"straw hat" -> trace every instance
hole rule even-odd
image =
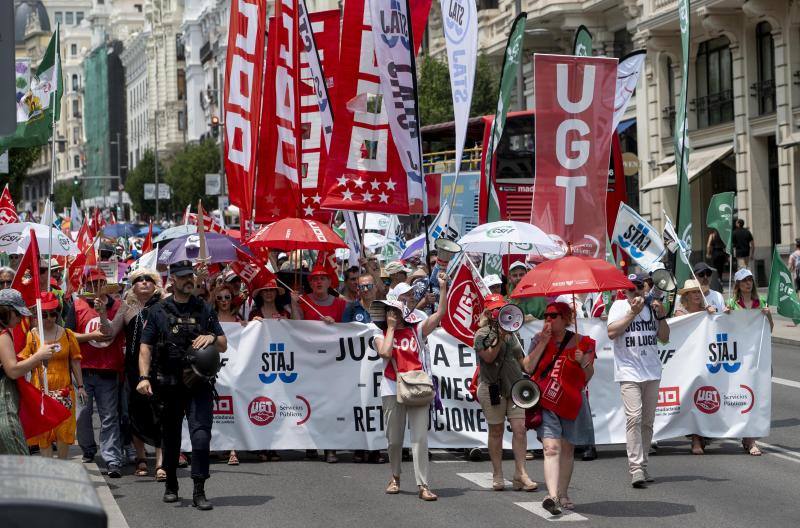
[[[699,291],[702,295],[702,288],[700,284],[697,280],[691,279],[687,279],[684,284],[684,287],[678,290],[679,295],[684,295],[690,291],[695,290]]]

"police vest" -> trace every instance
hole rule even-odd
[[[188,314],[180,314],[171,297],[159,303],[164,315],[165,328],[159,328],[159,339],[156,354],[156,373],[160,382],[168,384],[177,384],[182,375],[184,369],[188,366],[187,355],[192,343],[197,336],[208,333],[206,329],[209,323],[207,315],[204,315],[203,302],[192,296],[189,302],[191,310]]]

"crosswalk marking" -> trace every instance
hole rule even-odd
[[[772,377],[772,382],[778,384],[786,386],[788,386],[796,388],[800,388],[800,382],[776,377]]]
[[[561,515],[554,516],[548,512],[542,507],[540,502],[515,502],[514,504],[527,510],[548,521],[555,522],[564,522],[587,521],[589,519],[573,511],[564,509]]]
[[[457,473],[457,475],[465,479],[470,481],[484,489],[491,489],[493,484],[492,473],[490,472],[480,472],[476,473]],[[506,485],[510,485],[512,483],[508,480],[505,480]]]

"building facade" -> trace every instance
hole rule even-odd
[[[150,36],[149,31],[143,31],[130,37],[125,43],[121,58],[125,74],[126,108],[126,116],[128,135],[128,166],[131,171],[136,167],[144,154],[150,148],[149,137],[148,104],[148,86],[146,44]]]

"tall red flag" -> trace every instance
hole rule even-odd
[[[448,291],[446,312],[441,321],[442,328],[454,337],[471,347],[474,343],[474,335],[478,327],[478,323],[483,312],[484,298],[488,293],[482,283],[481,279],[468,263],[468,257],[465,257],[459,266],[455,275],[452,286]]]
[[[153,245],[152,241],[153,229],[152,219],[149,224],[148,232],[146,237],[142,245],[141,252],[143,254],[148,252],[152,250]]]
[[[274,274],[267,268],[265,262],[257,257],[248,254],[237,247],[236,249],[237,255],[237,261],[231,263],[231,270],[245,282],[249,291],[252,292],[268,283],[276,278]]]
[[[39,252],[38,243],[33,229],[31,229],[30,236],[30,242],[24,255],[20,262],[11,287],[21,293],[26,305],[31,306],[35,305],[40,293],[39,268]]]
[[[271,87],[263,92],[261,131],[258,161],[258,174],[255,199],[255,221],[263,223],[270,222],[286,217],[302,217],[302,188],[303,168],[301,162],[301,148],[304,132],[301,116],[300,88],[301,84],[298,0],[282,0],[275,3],[275,16],[269,21],[267,67],[264,86]]]
[[[225,131],[225,166],[231,203],[239,208],[242,240],[246,239],[246,227],[252,212],[258,149],[259,127],[264,51],[264,38],[267,13],[266,0],[240,0],[231,3],[230,9],[224,93]]]
[[[19,222],[19,220],[15,205],[7,185],[6,185],[0,197],[0,225]]]

